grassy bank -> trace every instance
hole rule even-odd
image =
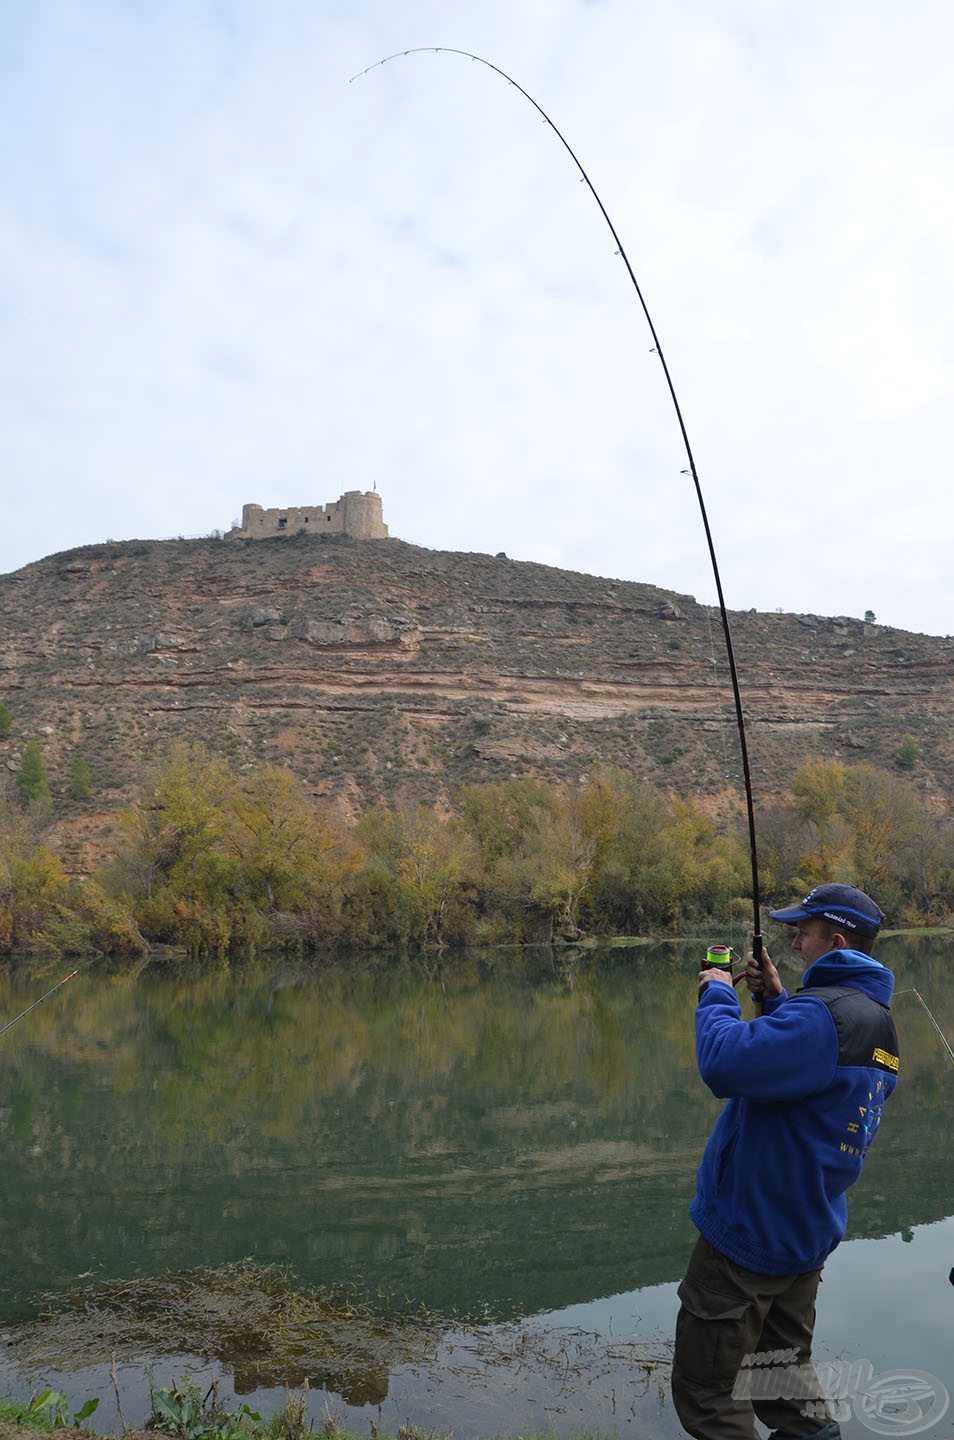
[[[307,1419],[304,1394],[290,1395],[285,1406],[267,1421],[245,1404],[233,1412],[220,1407],[213,1393],[203,1397],[195,1387],[187,1385],[153,1391],[153,1413],[145,1428],[138,1430],[125,1429],[114,1440],[160,1440],[165,1436],[175,1440],[307,1440],[366,1440],[347,1431],[336,1417],[327,1418],[317,1428]],[[56,1436],[60,1440],[89,1440],[93,1433],[83,1427],[97,1406],[90,1401],[71,1417],[62,1393],[47,1390],[26,1401],[0,1398],[0,1440],[36,1440],[37,1434]],[[373,1440],[453,1440],[450,1436],[404,1424],[392,1438],[387,1432],[372,1428]],[[552,1436],[527,1434],[520,1440],[552,1440]],[[582,1432],[578,1440],[601,1440],[600,1436]]]
[[[244,1404],[232,1412],[219,1405],[214,1389],[205,1395],[196,1386],[186,1383],[152,1391],[152,1416],[141,1430],[121,1429],[121,1440],[149,1435],[152,1440],[165,1436],[178,1440],[306,1440],[360,1440],[348,1432],[335,1416],[327,1418],[317,1428],[307,1418],[304,1392],[290,1395],[285,1405],[268,1420]],[[73,1437],[93,1434],[83,1424],[92,1417],[98,1402],[90,1400],[71,1416],[64,1394],[48,1389],[26,1400],[0,1399],[0,1440],[36,1440],[37,1434]],[[394,1438],[375,1430],[376,1440],[443,1440],[439,1435],[410,1426],[402,1426]]]

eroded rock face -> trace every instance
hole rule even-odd
[[[363,618],[345,617],[335,620],[298,620],[289,627],[289,637],[315,646],[333,648],[396,645],[404,649],[415,649],[420,645],[422,633],[420,627],[412,623],[400,622],[396,623],[379,616],[370,616]]]
[[[281,613],[277,608],[269,606],[256,606],[245,615],[244,620],[245,625],[252,628],[278,624],[282,618]]]
[[[139,641],[138,648],[140,653],[147,654],[162,651],[177,651],[192,650],[196,648],[194,638],[181,635],[160,632],[150,636],[144,637]]]
[[[489,556],[435,552],[398,542],[295,537],[238,545],[213,539],[99,545],[42,560],[0,580],[0,697],[12,711],[12,735],[0,743],[0,767],[32,736],[40,737],[57,804],[79,754],[89,763],[95,800],[105,814],[127,804],[142,779],[144,758],[157,758],[176,739],[199,740],[239,769],[269,762],[290,766],[316,794],[346,798],[350,813],[380,801],[413,800],[452,806],[462,784],[520,777],[573,784],[600,767],[615,769],[731,812],[737,796],[734,722],[718,611],[649,585],[599,578]],[[919,781],[941,804],[954,805],[954,647],[949,640],[908,634],[856,619],[732,612],[732,622],[755,788],[761,805],[783,796],[798,765],[820,755],[890,768],[901,739],[910,733],[920,746]]]

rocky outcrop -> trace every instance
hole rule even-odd
[[[422,629],[411,621],[393,621],[374,615],[365,617],[342,617],[332,620],[301,619],[289,627],[289,638],[322,648],[340,648],[361,649],[372,647],[389,646],[407,650],[415,650],[421,645]]]

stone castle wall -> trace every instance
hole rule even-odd
[[[278,535],[304,532],[322,534],[346,534],[357,539],[388,539],[388,526],[384,523],[381,496],[376,492],[346,491],[337,501],[326,505],[264,509],[260,504],[251,503],[243,505],[241,526],[230,529],[224,538],[270,538]]]

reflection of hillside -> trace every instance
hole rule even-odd
[[[661,1336],[600,1334],[564,1323],[553,1329],[539,1328],[535,1321],[470,1325],[439,1320],[415,1308],[365,1302],[342,1292],[317,1291],[293,1284],[282,1270],[245,1263],[110,1284],[94,1283],[61,1298],[50,1313],[5,1329],[5,1374],[15,1373],[18,1384],[52,1375],[70,1397],[115,1384],[142,1366],[152,1391],[155,1373],[174,1364],[182,1379],[176,1389],[217,1398],[221,1379],[230,1395],[251,1397],[255,1409],[273,1410],[281,1394],[299,1404],[316,1432],[365,1433],[369,1419],[359,1413],[373,1405],[372,1436],[381,1431],[385,1405],[396,1419],[389,1433],[425,1432],[409,1418],[418,1414],[433,1433],[512,1434],[516,1415],[546,1413],[552,1434],[568,1434],[552,1422],[571,1405],[577,1420],[569,1433],[578,1435],[583,1411],[594,1421],[584,1429],[595,1434],[599,1418],[649,1418],[636,1434],[675,1434],[674,1424],[660,1429],[659,1405],[669,1373],[672,1346]],[[191,1435],[213,1435],[210,1415],[207,1422],[188,1424]],[[127,1418],[120,1409],[116,1420],[127,1434]],[[340,1404],[354,1412],[341,1418]]]
[[[548,963],[536,977],[451,966],[443,986],[414,973],[350,975],[343,971],[220,972],[204,977],[82,978],[67,1005],[39,1010],[36,1025],[0,1054],[0,1295],[4,1317],[27,1313],[38,1290],[64,1288],[79,1273],[115,1278],[254,1257],[288,1261],[307,1284],[354,1282],[410,1295],[431,1307],[468,1312],[547,1309],[678,1278],[693,1236],[686,1212],[699,1156],[718,1107],[695,1073],[692,1032],[694,949],[661,948],[615,953],[601,969],[590,960],[576,967],[571,985]],[[902,996],[896,1006],[903,1056],[902,1080],[851,1206],[851,1235],[882,1235],[942,1217],[954,1210],[954,1154],[944,1135],[954,1069],[921,1007]],[[900,988],[916,982],[947,1034],[954,1035],[954,988],[946,979],[941,945],[894,941]]]
[[[237,1395],[250,1395],[259,1390],[308,1387],[339,1396],[346,1404],[356,1407],[381,1405],[388,1396],[389,1372],[386,1366],[370,1363],[342,1368],[323,1368],[321,1364],[302,1361],[295,1368],[284,1365],[268,1365],[252,1357],[234,1367],[232,1373],[234,1390]]]
[[[391,1367],[424,1362],[433,1354],[438,1334],[436,1327],[418,1315],[377,1313],[347,1296],[298,1288],[278,1269],[243,1263],[111,1284],[95,1284],[61,1298],[54,1310],[7,1331],[4,1342],[13,1359],[29,1370],[48,1368],[69,1372],[124,1361],[148,1361],[184,1352],[220,1362],[232,1375],[237,1395],[286,1386],[325,1389],[352,1405],[380,1404],[387,1396]]]

